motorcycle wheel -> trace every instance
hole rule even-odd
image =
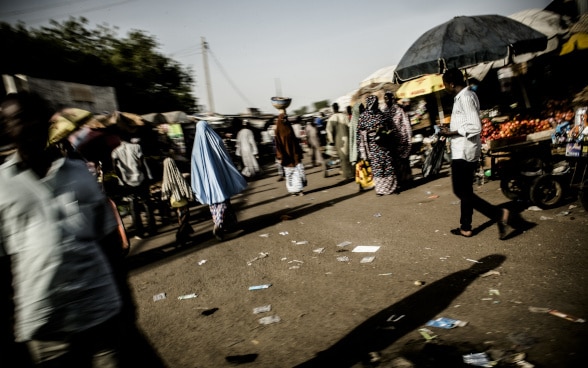
[[[528,198],[528,187],[522,177],[511,177],[501,179],[500,185],[502,193],[509,199],[514,201]]]
[[[536,178],[530,188],[530,198],[533,203],[542,209],[546,209],[556,207],[561,201],[564,195],[564,186],[558,176],[550,175],[543,175]]]

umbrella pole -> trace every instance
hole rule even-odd
[[[441,103],[440,94],[440,92],[435,92],[436,99],[437,101],[438,111],[441,127],[444,123],[444,114],[443,107]]]

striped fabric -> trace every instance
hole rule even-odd
[[[194,197],[191,189],[187,182],[180,172],[172,158],[166,158],[163,162],[163,178],[161,190],[162,200],[166,200],[170,199],[174,201],[179,201],[186,198],[188,201],[192,201]]]

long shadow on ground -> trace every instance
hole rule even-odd
[[[501,265],[506,259],[505,255],[493,254],[482,258],[469,268],[451,274],[424,287],[418,291],[380,311],[362,323],[340,340],[327,349],[317,354],[317,356],[295,367],[298,368],[321,367],[349,367],[366,360],[370,352],[375,352],[383,350],[408,333],[424,325],[448,307],[456,297],[462,293],[480,275]],[[457,361],[454,366],[460,366],[461,362]],[[391,318],[397,322],[390,322]]]

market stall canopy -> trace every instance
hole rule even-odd
[[[467,70],[468,75],[482,81],[490,69],[503,67],[509,64],[509,62],[518,63],[523,63],[537,57],[557,50],[560,46],[563,38],[569,31],[569,26],[564,18],[560,14],[541,9],[528,9],[510,15],[509,18],[516,20],[547,36],[547,45],[545,49],[540,51],[514,55],[510,61],[508,57],[488,63],[482,63]]]
[[[392,65],[379,69],[360,82],[360,88],[368,86],[374,84],[388,83],[393,81],[394,77],[394,73],[396,69],[397,65]]]
[[[583,14],[576,23],[573,24],[570,29],[570,36],[568,40],[563,44],[559,55],[566,55],[578,50],[583,50],[588,49],[588,14]]]
[[[166,117],[161,113],[151,113],[149,114],[141,115],[141,118],[146,121],[153,125],[157,125],[164,124],[168,123]]]
[[[340,111],[343,111],[347,106],[351,106],[352,99],[355,94],[357,91],[357,89],[352,91],[345,95],[339,97],[333,102],[335,102],[339,105],[340,109]]]
[[[66,108],[52,115],[50,120],[49,131],[49,135],[48,144],[54,144],[66,138],[71,134],[79,129],[83,126],[87,126],[89,128],[104,128],[104,125],[89,111],[76,108]]]
[[[412,98],[436,92],[440,91],[445,89],[443,81],[441,74],[429,74],[406,82],[401,84],[400,88],[396,91],[396,97],[401,99],[404,98]]]
[[[458,16],[449,21],[435,27],[421,35],[406,52],[401,59],[395,71],[396,80],[404,81],[428,74],[439,74],[450,68],[466,68],[486,62],[498,60],[517,55],[544,50],[547,45],[547,36],[518,21],[499,15],[481,15],[477,16]]]

